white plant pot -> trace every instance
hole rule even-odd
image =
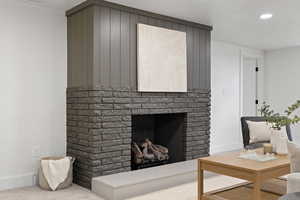
[[[277,154],[281,154],[285,155],[288,154],[287,141],[289,140],[286,138],[281,138],[283,137],[279,138],[276,148],[276,152]]]
[[[277,134],[279,134],[275,131],[277,130],[272,130],[271,132],[271,136],[270,143],[271,143],[273,148],[273,152],[276,152],[277,141],[278,139]]]
[[[286,135],[283,135],[284,132],[283,132],[279,130],[272,130],[271,135],[271,143],[273,147],[273,152],[277,152],[275,153],[283,155],[289,154],[288,153],[287,143],[288,139]]]

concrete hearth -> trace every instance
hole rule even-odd
[[[92,191],[101,197],[108,200],[122,200],[136,196],[160,190],[195,181],[197,176],[196,168],[197,168],[195,159],[191,161],[188,161],[167,165],[134,171],[111,175],[93,178],[92,183]]]

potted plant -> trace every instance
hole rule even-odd
[[[286,134],[285,135],[282,133],[286,133],[281,129],[284,127],[297,124],[300,120],[300,116],[299,118],[295,113],[295,112],[300,106],[300,100],[298,100],[298,101],[287,108],[284,112],[284,114],[276,113],[272,108],[271,110],[271,106],[264,102],[262,106],[259,110],[261,114],[261,116],[265,117],[266,121],[271,125],[272,129],[271,140],[271,144],[273,145],[273,149],[276,153],[281,154],[287,154],[287,139],[288,141]]]

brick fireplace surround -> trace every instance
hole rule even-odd
[[[74,171],[74,178],[75,182],[89,188],[92,176],[93,177],[127,171],[131,171],[131,136],[132,132],[131,125],[131,115],[151,114],[187,113],[186,134],[184,137],[184,152],[185,160],[189,160],[209,155],[209,144],[210,102],[210,91],[202,90],[189,91],[188,93],[141,93],[133,91],[104,90],[90,89],[74,89],[69,88],[67,92],[67,154],[77,158]]]
[[[136,115],[173,114],[183,113],[182,124],[184,130],[180,139],[180,160],[189,160],[209,155],[210,130],[210,48],[212,27],[196,23],[144,11],[100,0],[87,0],[87,1],[70,10],[66,13],[68,20],[68,71],[67,106],[67,154],[76,158],[74,166],[74,182],[87,188],[91,188],[91,178],[131,170],[132,117]],[[142,93],[137,91],[137,26],[140,23],[186,32],[187,40],[187,51],[188,93]]]

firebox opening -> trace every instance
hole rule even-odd
[[[186,113],[178,113],[174,114],[165,114],[143,115],[132,115],[132,153],[131,166],[133,170],[151,167],[183,161],[185,160],[184,151],[184,140],[186,132]]]

